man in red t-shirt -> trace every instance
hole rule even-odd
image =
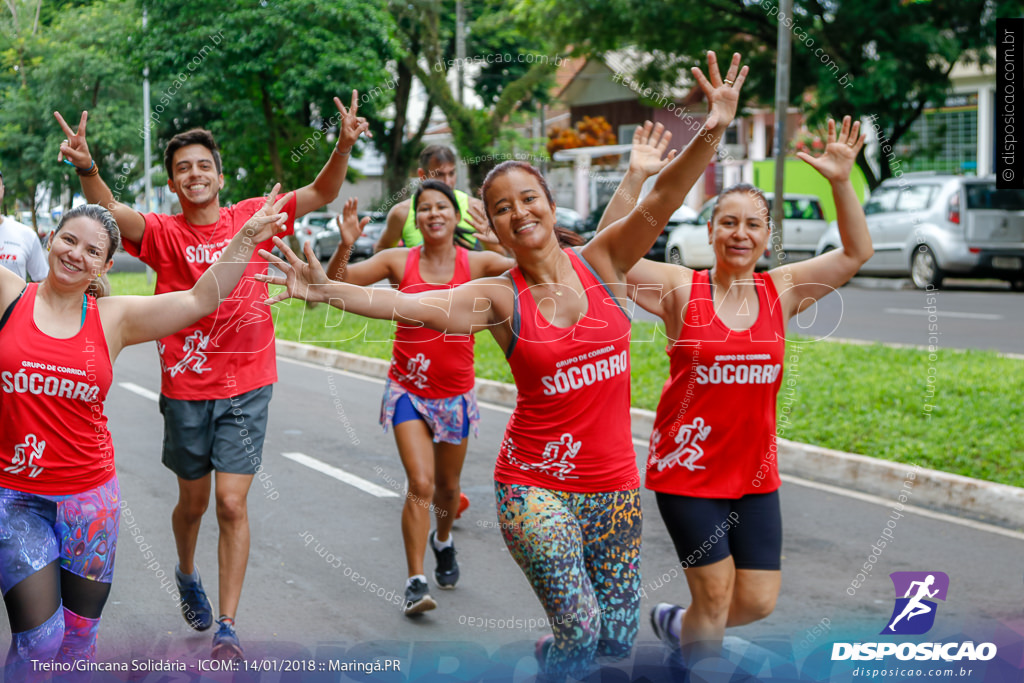
[[[256,258],[232,294],[211,316],[157,343],[162,373],[160,409],[165,421],[162,462],[178,476],[179,498],[171,518],[179,560],[176,576],[182,613],[196,631],[210,628],[214,615],[193,562],[200,524],[208,505],[213,471],[219,532],[219,626],[213,641],[213,658],[236,659],[244,656],[233,626],[249,554],[250,537],[246,499],[254,474],[262,470],[261,457],[272,385],[277,381],[273,321],[264,303],[268,288],[252,276],[266,270],[266,263]],[[218,146],[208,130],[195,129],[173,136],[164,153],[169,188],[179,197],[181,215],[142,214],[117,200],[99,175],[86,143],[87,112],[83,112],[77,132],[71,130],[59,113],[54,113],[67,137],[60,153],[76,167],[87,201],[107,207],[117,220],[126,250],[153,268],[157,274],[156,293],[189,289],[217,258],[235,233],[263,204],[263,198],[248,199],[229,207],[220,207],[219,192],[225,184]],[[294,219],[335,200],[345,177],[350,149],[369,124],[357,114],[357,93],[353,91],[350,109],[335,99],[339,114],[339,139],[328,161],[313,182],[297,190],[285,208],[288,232],[294,229]],[[271,247],[269,241],[253,250]]]

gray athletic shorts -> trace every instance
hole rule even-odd
[[[228,399],[200,400],[180,400],[159,396],[159,407],[165,421],[162,463],[180,477],[187,480],[201,479],[211,471],[240,474],[254,474],[261,461],[268,417],[268,409],[272,394],[272,385],[267,385]]]

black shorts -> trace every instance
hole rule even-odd
[[[228,399],[194,400],[170,399],[161,394],[159,401],[160,411],[165,418],[162,463],[184,480],[198,480],[213,471],[240,474],[255,474],[260,466],[273,386],[267,385]]]
[[[757,570],[781,570],[782,529],[779,496],[776,492],[762,494],[750,494],[737,499],[713,499],[689,497],[656,492],[658,507],[684,568],[705,566],[732,556],[736,569]]]

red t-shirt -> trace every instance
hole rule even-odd
[[[411,326],[399,323],[396,328],[392,362],[389,371],[389,377],[411,393],[427,399],[447,398],[463,394],[473,389],[475,381],[474,366],[474,337],[470,335],[447,335],[422,326]],[[446,284],[427,283],[420,277],[419,266],[422,247],[414,247],[409,251],[399,290],[411,293],[452,288],[470,280],[469,252],[461,247],[456,247],[456,263],[452,279]]]
[[[84,492],[106,483],[115,473],[113,447],[103,406],[112,378],[112,366],[95,299],[89,297],[85,321],[78,333],[67,339],[54,338],[41,331],[34,322],[33,313],[38,283],[28,285],[0,333],[0,486],[39,495],[66,495]]]
[[[576,324],[567,328],[554,327],[542,316],[518,266],[510,271],[517,292],[513,328],[515,336],[508,358],[518,392],[515,409],[508,423],[494,472],[496,482],[540,487],[555,490],[590,493],[628,490],[640,486],[630,427],[629,317],[604,284],[577,252],[566,250],[587,294],[587,314]]]
[[[273,322],[270,308],[263,303],[267,296],[267,285],[254,279],[254,274],[266,272],[268,265],[257,253],[260,248],[271,249],[272,243],[268,241],[254,246],[245,274],[231,294],[214,313],[195,324],[157,342],[162,374],[162,393],[171,399],[202,400],[229,398],[277,381]],[[217,259],[233,237],[265,202],[265,198],[253,198],[220,209],[220,220],[213,225],[198,226],[189,224],[182,215],[144,214],[146,226],[141,245],[125,239],[124,248],[156,271],[156,294],[188,290]],[[295,199],[294,195],[282,211],[288,213],[287,235],[294,230]]]
[[[754,273],[759,307],[757,320],[749,330],[737,331],[728,328],[714,313],[708,271],[694,272],[690,301],[685,313],[683,331],[675,344],[669,347],[670,375],[658,404],[646,468],[646,487],[654,491],[692,497],[734,499],[752,493],[770,493],[779,487],[776,444],[776,399],[781,383],[785,346],[785,329],[777,292],[769,274]]]

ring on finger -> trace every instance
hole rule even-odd
[[[725,79],[724,82],[727,85],[731,87],[734,83],[734,80],[729,79]]]

